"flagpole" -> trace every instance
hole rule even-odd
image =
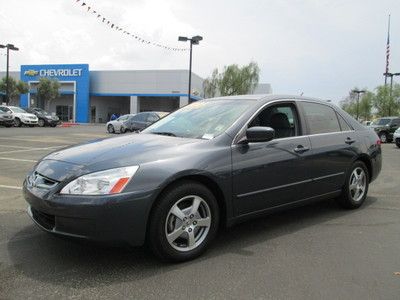
[[[385,77],[385,86],[387,86],[387,79],[389,71],[389,67],[390,49],[390,20],[391,16],[389,13],[388,20],[388,32],[387,39],[386,56],[386,62]]]

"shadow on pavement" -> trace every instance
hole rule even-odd
[[[8,244],[8,252],[13,265],[11,272],[40,281],[57,285],[77,288],[102,286],[115,283],[141,280],[157,274],[188,267],[192,264],[197,264],[203,261],[229,253],[245,256],[252,256],[251,246],[319,224],[351,214],[359,214],[378,199],[372,197],[368,197],[363,207],[357,210],[343,210],[337,207],[333,201],[325,201],[256,219],[221,231],[207,253],[198,259],[193,261],[179,264],[166,264],[158,261],[147,248],[111,247],[100,246],[96,244],[65,239],[57,238],[46,233],[39,233],[30,226],[26,227],[11,238]],[[5,276],[4,280],[12,280],[11,276]],[[28,236],[28,233],[37,232]]]

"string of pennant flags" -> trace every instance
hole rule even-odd
[[[79,5],[83,8],[89,13],[95,16],[99,21],[107,26],[112,29],[122,33],[123,34],[129,36],[133,38],[139,42],[150,45],[167,50],[174,51],[186,51],[190,49],[186,48],[174,47],[169,46],[153,41],[148,40],[133,32],[126,30],[111,20],[107,18],[101,13],[83,0],[75,0],[75,3]]]

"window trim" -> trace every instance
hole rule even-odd
[[[340,131],[338,131],[319,133],[311,134],[309,124],[306,117],[304,107],[303,105],[302,108],[301,106],[304,119],[305,125],[306,123],[307,136],[314,136],[330,134],[348,132],[353,132],[355,131],[353,127],[349,125],[345,118],[333,107],[327,104],[323,103],[305,100],[299,100],[300,102],[304,102],[308,103],[317,104],[330,108],[335,112],[336,118],[337,119]],[[337,114],[339,114],[344,120],[351,130],[349,131],[342,131],[339,120]]]
[[[273,139],[272,141],[278,141],[287,139],[303,137],[307,135],[304,134],[304,125],[307,125],[306,124],[302,122],[302,112],[301,108],[297,105],[298,100],[292,99],[293,100],[287,99],[277,99],[279,100],[274,100],[266,103],[256,110],[245,123],[236,134],[233,140],[231,145],[239,144],[243,139],[243,135],[245,134],[245,129],[261,111],[267,108],[267,106],[272,106],[278,104],[286,104],[284,103],[292,104],[296,110],[297,116],[297,120],[299,131],[299,135],[289,137]]]

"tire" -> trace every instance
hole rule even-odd
[[[54,128],[55,126],[56,128],[57,124],[50,124],[50,126]]]
[[[39,119],[38,122],[38,126],[40,127],[44,127],[45,125],[45,121],[43,119]]]
[[[109,124],[107,127],[107,131],[110,133],[114,133],[115,132],[114,128],[112,124]]]
[[[395,141],[396,146],[399,148],[400,148],[400,138],[397,138]]]
[[[344,208],[349,209],[355,209],[360,207],[364,202],[367,196],[369,184],[369,175],[368,170],[364,163],[360,161],[355,161],[351,167],[346,177],[345,185],[342,192],[341,196],[337,198],[338,204]],[[358,178],[357,176],[362,176]]]
[[[125,127],[121,126],[120,131],[120,133],[126,133],[126,131],[127,131]]]
[[[159,200],[154,206],[150,215],[147,239],[150,248],[155,255],[161,259],[166,261],[181,262],[193,259],[201,255],[208,247],[210,243],[216,235],[219,223],[219,210],[217,202],[212,192],[205,186],[196,182],[188,181],[182,181],[179,185],[175,185],[162,194]],[[197,210],[193,206],[197,206]]]
[[[382,143],[387,143],[388,141],[388,136],[386,132],[380,132],[379,135],[379,137]]]
[[[14,121],[14,125],[17,127],[21,127],[22,125],[22,123],[19,118],[15,118]]]

